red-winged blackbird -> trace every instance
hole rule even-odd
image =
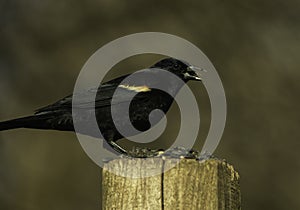
[[[173,101],[173,97],[169,93],[176,93],[181,89],[182,85],[190,80],[201,80],[194,67],[183,61],[172,58],[166,58],[156,63],[146,70],[146,77],[151,77],[162,81],[167,88],[167,92],[157,89],[151,88],[147,86],[147,78],[119,85],[128,75],[122,76],[104,83],[100,85],[97,90],[95,101],[86,100],[93,90],[78,94],[79,101],[73,104],[73,109],[80,109],[82,114],[79,116],[72,116],[72,94],[66,97],[53,104],[37,110],[34,115],[6,121],[0,123],[0,131],[18,128],[48,129],[66,131],[74,131],[74,120],[81,128],[76,132],[92,136],[97,136],[96,134],[90,133],[89,124],[93,113],[96,114],[96,118],[98,123],[99,128],[105,140],[119,153],[127,153],[126,150],[119,146],[116,141],[125,137],[118,132],[112,119],[111,108],[117,104],[130,100],[130,106],[129,113],[130,121],[135,128],[140,131],[147,131],[151,126],[149,119],[149,115],[154,109],[159,109],[166,113],[170,107]],[[185,83],[177,83],[167,78],[156,78],[160,76],[154,69],[158,69],[165,70],[179,77]],[[122,122],[122,116],[117,120],[120,126],[126,129],[127,124]],[[114,93],[118,87],[119,94],[114,95],[116,98],[112,99]],[[129,133],[128,136],[134,135],[137,133]],[[91,111],[95,108],[95,112]],[[135,95],[132,99],[133,93]],[[159,121],[160,117],[155,123]],[[118,111],[123,112],[123,110]]]

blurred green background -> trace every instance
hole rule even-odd
[[[91,54],[108,42],[128,34],[147,31],[160,31],[183,37],[196,45],[208,56],[215,66],[223,82],[228,102],[228,118],[222,141],[214,154],[231,162],[241,175],[242,201],[242,209],[250,210],[281,209],[300,209],[300,153],[299,131],[300,119],[299,104],[300,76],[300,43],[300,0],[229,1],[208,0],[202,1],[140,1],[136,0],[126,1],[117,0],[79,1],[64,0],[60,1],[16,0],[1,0],[0,5],[0,92],[0,119],[4,120],[32,113],[35,109],[53,102],[72,92],[79,71]],[[52,131],[43,131],[19,129],[0,133],[0,209],[14,210],[61,209],[101,209],[101,169],[89,159],[82,149],[75,135],[71,133]],[[129,59],[124,65],[124,73],[139,69],[150,65],[155,61],[155,56],[143,58]],[[203,124],[204,130],[208,128],[209,106],[202,85],[197,93],[198,86],[193,82],[191,86],[200,102],[203,94],[204,119]],[[195,148],[200,149],[205,134],[201,134]],[[160,140],[156,145],[165,146]],[[163,137],[171,139],[172,135]]]

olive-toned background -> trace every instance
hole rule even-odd
[[[241,173],[242,208],[252,210],[300,209],[300,175],[299,134],[300,116],[299,112],[300,64],[299,54],[300,50],[300,2],[296,0],[232,1],[207,0],[203,1],[140,1],[136,0],[126,1],[117,0],[75,1],[1,0],[0,5],[0,92],[0,121],[29,114],[35,109],[53,102],[72,92],[77,76],[82,66],[93,52],[106,43],[124,35],[137,32],[152,31],[166,32],[183,37],[198,46],[207,55],[217,68],[225,89],[228,103],[228,118],[223,138],[215,154],[219,157],[227,159]],[[74,134],[64,132],[21,129],[0,133],[0,209],[14,210],[63,209],[101,209],[101,170],[86,156]],[[209,121],[209,107],[206,94],[201,84],[191,82],[191,86],[200,104],[203,121],[196,149],[200,149]],[[158,59],[154,55],[129,59],[123,65],[121,73],[130,72],[150,65]],[[155,142],[152,146],[163,147],[174,137],[174,130],[178,129],[179,116],[174,105],[174,115],[170,114],[173,119],[170,123],[171,131]],[[121,74],[114,71],[110,77]]]

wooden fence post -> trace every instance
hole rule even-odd
[[[150,177],[140,178],[133,178],[135,173],[138,173],[140,167],[147,167],[150,171],[158,167],[166,167],[174,161],[179,160],[172,158],[165,159],[161,158],[134,159],[122,158],[113,160],[105,164],[103,169],[102,186],[103,195],[102,202],[103,210],[112,209],[120,210],[137,209],[171,210],[180,209],[187,209],[191,210],[195,209],[206,210],[237,210],[241,209],[241,196],[239,182],[239,176],[232,166],[222,160],[216,159],[199,160],[193,159],[180,159],[180,163],[173,168],[162,174]],[[112,168],[120,170],[128,176],[122,177],[110,172],[108,168]]]

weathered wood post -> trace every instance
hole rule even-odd
[[[178,161],[180,159],[155,157],[157,158],[135,159],[122,158],[113,160],[105,164],[103,171],[102,185],[103,197],[103,209],[129,210],[133,209],[170,210],[180,209],[221,210],[237,210],[241,209],[241,196],[239,182],[239,176],[232,166],[222,160],[216,159],[199,160],[182,158],[177,165],[164,173],[149,177],[139,178],[135,178],[137,173],[141,173],[140,167],[147,167],[150,171],[158,167],[166,167],[174,161]],[[127,177],[119,176],[109,171],[109,169],[114,169],[121,170]],[[144,171],[142,173],[148,173]]]

